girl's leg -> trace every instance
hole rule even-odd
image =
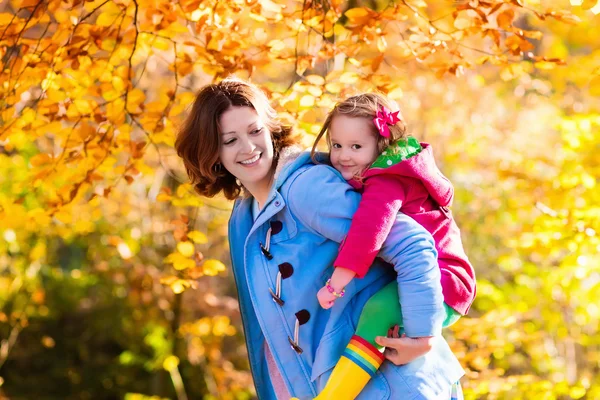
[[[397,282],[393,281],[373,295],[365,305],[362,311],[355,334],[348,345],[334,369],[323,391],[317,396],[316,400],[328,400],[353,399],[357,397],[369,381],[376,373],[384,359],[381,348],[375,341],[375,336],[386,336],[389,329],[395,325],[403,326],[401,307],[399,303],[399,299]],[[444,327],[450,326],[460,318],[460,314],[444,303],[446,317],[443,323]],[[458,382],[458,391],[461,386]]]
[[[402,326],[402,316],[399,302],[397,282],[393,281],[374,294],[364,306],[358,323],[357,330],[334,369],[323,391],[318,395],[317,400],[326,400],[353,399],[357,397],[369,381],[376,373],[384,359],[381,349],[375,342],[375,336],[385,336],[389,328],[397,324]]]

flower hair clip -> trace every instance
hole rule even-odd
[[[401,120],[399,116],[400,111],[390,112],[386,107],[382,106],[378,112],[373,120],[381,136],[386,137],[390,137],[389,125],[394,125]]]

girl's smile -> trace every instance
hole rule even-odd
[[[373,130],[373,122],[366,118],[354,117],[343,115],[337,115],[333,118],[329,132],[330,142],[330,159],[333,167],[339,171],[346,180],[350,180],[360,175],[374,162],[378,155],[377,137]]]

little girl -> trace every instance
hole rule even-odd
[[[395,103],[378,94],[367,93],[351,97],[337,104],[329,114],[313,146],[312,153],[314,159],[317,145],[325,134],[330,151],[330,162],[354,188],[362,192],[362,200],[353,218],[349,232],[342,243],[336,260],[334,273],[317,295],[320,305],[324,308],[332,307],[336,299],[344,295],[344,288],[356,277],[363,278],[385,241],[398,211],[412,217],[431,233],[435,242],[439,263],[446,316],[443,326],[449,326],[468,312],[476,293],[474,271],[463,249],[459,231],[449,208],[453,198],[453,186],[437,168],[430,145],[418,141],[406,133],[406,126]],[[392,282],[375,294],[364,307],[355,334],[333,371],[327,385],[317,399],[353,399],[358,395],[383,362],[382,347],[375,342],[375,336],[385,336],[392,325],[402,326],[397,284]],[[415,356],[408,356],[402,361],[408,363]]]

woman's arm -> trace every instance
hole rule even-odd
[[[387,239],[378,255],[392,265],[396,271],[405,332],[410,337],[434,336],[440,334],[444,311],[439,268],[437,264],[437,255],[431,235],[411,218],[400,213],[396,217]],[[361,198],[359,194],[353,190],[333,168],[323,165],[316,165],[299,174],[289,188],[288,205],[295,216],[321,236],[339,243],[344,239],[351,225],[352,217],[358,206]]]

